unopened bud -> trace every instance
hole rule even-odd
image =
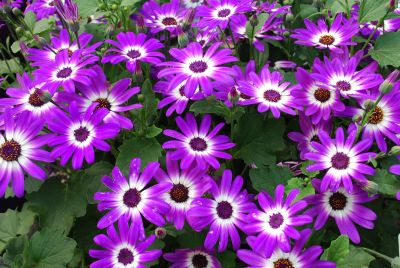
[[[361,122],[362,118],[362,115],[358,114],[357,114],[353,116],[352,119],[353,122],[357,123]]]
[[[20,26],[16,28],[16,33],[20,35],[23,35],[25,31],[22,27],[21,28]]]
[[[26,55],[30,54],[28,52],[28,48],[26,44],[24,43],[26,42],[20,41],[19,44],[21,52],[25,55]]]
[[[398,76],[399,76],[400,72],[399,70],[394,70],[393,72],[389,74],[382,84],[380,85],[379,90],[381,93],[386,94],[391,92],[393,88],[394,84],[397,80]]]
[[[114,3],[111,7],[112,10],[117,10],[118,8],[119,7],[115,4]]]
[[[139,84],[143,82],[143,75],[142,68],[140,64],[136,64],[135,74],[138,85]]]
[[[165,236],[167,235],[167,232],[165,228],[161,227],[157,227],[155,230],[155,235],[158,239],[162,239],[166,237]]]
[[[138,94],[137,97],[138,95],[138,99],[139,103],[143,103],[145,98],[143,94]]]
[[[75,21],[76,22],[72,22],[68,23],[68,25],[70,29],[72,32],[77,33],[79,31],[80,27],[79,22]]]
[[[250,18],[250,22],[251,26],[255,27],[256,25],[257,27],[258,22],[259,22],[256,14],[253,14]]]
[[[393,146],[390,151],[389,154],[392,155],[400,155],[400,146]]]
[[[194,9],[190,9],[187,13],[185,17],[184,16],[183,25],[183,29],[185,30],[189,29],[193,22],[195,16],[195,12]]]
[[[12,12],[15,16],[19,16],[22,15],[22,11],[21,10],[17,8],[13,8],[12,11]]]
[[[291,22],[294,18],[293,14],[292,13],[288,13],[286,16],[286,21]]]
[[[140,16],[140,15],[136,17],[136,24],[138,32],[145,32],[145,24],[143,16]]]
[[[180,47],[186,47],[187,43],[188,45],[189,40],[187,34],[183,31],[181,27],[178,26],[176,29],[176,30],[178,37],[178,43]]]
[[[364,106],[366,110],[370,110],[374,108],[375,106],[375,102],[371,100],[367,100],[364,102]]]

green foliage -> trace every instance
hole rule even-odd
[[[112,172],[113,165],[107,162],[101,161],[92,165],[90,168],[86,169],[81,179],[87,189],[86,194],[87,199],[89,204],[94,204],[95,202],[93,199],[94,193],[100,191],[104,191],[107,189],[101,181],[101,178],[106,175],[108,175]]]
[[[308,181],[308,182],[301,178],[297,177],[293,178],[291,178],[287,183],[287,187],[285,187],[285,192],[288,193],[293,189],[300,189],[300,191],[298,195],[294,201],[300,200],[301,199],[309,195],[311,195],[315,194],[315,190],[309,180]]]
[[[258,192],[262,191],[266,191],[270,193],[270,194],[274,194],[275,187],[279,184],[285,184],[292,176],[290,169],[286,167],[271,166],[265,167],[256,168],[250,170],[249,175],[254,189],[258,191]]]
[[[359,19],[359,23],[363,23],[380,20],[380,19],[384,17],[387,11],[387,9],[386,8],[389,2],[386,0],[362,0],[360,2]]]
[[[334,15],[338,13],[342,12],[346,13],[351,10],[351,7],[357,2],[354,0],[329,0],[326,2],[326,6],[333,14]]]
[[[349,254],[350,250],[349,238],[346,236],[341,235],[343,236],[340,236],[336,239],[332,241],[329,248],[325,250],[325,251],[321,257],[321,259],[326,260],[332,261],[336,263],[338,263],[344,260],[347,255]]]
[[[394,196],[399,190],[400,192],[400,179],[386,170],[377,169],[375,175],[370,179],[373,181],[378,184],[378,190],[380,193],[389,195]]]
[[[98,0],[75,0],[73,1],[77,4],[79,13],[80,16],[85,18],[88,17],[96,12],[97,8],[98,8],[99,2]]]
[[[400,67],[400,54],[398,51],[398,44],[400,44],[400,32],[388,32],[377,38],[374,48],[369,51],[369,55],[374,59],[382,66],[391,65],[395,67]]]

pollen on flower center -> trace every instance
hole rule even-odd
[[[167,17],[163,19],[162,22],[165,26],[176,26],[177,24],[177,20],[175,18],[171,17]]]
[[[203,268],[207,267],[208,263],[207,257],[202,254],[194,254],[192,258],[192,265],[196,268]]]
[[[277,102],[281,99],[281,95],[278,91],[270,89],[271,90],[266,90],[263,95],[265,100],[269,101],[270,102]]]
[[[141,55],[141,53],[137,50],[131,49],[133,50],[130,50],[127,54],[127,56],[131,58],[131,59],[135,59],[140,57]]]
[[[351,90],[351,84],[349,82],[345,81],[338,81],[336,84],[337,88],[342,91],[347,91]]]
[[[40,89],[35,89],[35,91],[31,94],[30,95],[28,101],[29,104],[35,107],[40,107],[44,105],[45,103],[42,99],[42,91],[41,93]]]
[[[127,265],[133,262],[134,261],[134,257],[132,251],[127,248],[124,248],[120,250],[117,258],[119,263],[122,263],[123,265]]]
[[[217,15],[222,18],[226,17],[230,15],[231,11],[230,9],[223,9],[219,10]]]
[[[205,140],[199,137],[195,137],[194,139],[193,137],[189,143],[191,147],[194,151],[200,151],[198,152],[204,151],[208,148],[207,144]]]
[[[284,220],[284,219],[281,213],[275,213],[271,215],[269,219],[269,225],[272,227],[270,228],[276,229],[280,227],[283,224]]]
[[[192,72],[197,73],[202,73],[206,71],[208,67],[207,63],[203,61],[193,61],[189,66],[189,68]]]
[[[186,96],[184,92],[185,85],[182,85],[179,89],[179,93],[182,97]]]
[[[329,199],[329,204],[332,208],[334,210],[342,210],[346,207],[347,201],[347,197],[343,194],[339,192],[336,192],[332,194]]]
[[[139,204],[141,200],[141,196],[140,192],[136,189],[128,189],[130,190],[126,191],[123,197],[123,203],[128,207],[135,207]]]
[[[174,184],[174,185],[170,191],[169,193],[172,200],[178,203],[182,203],[187,201],[189,197],[189,192],[187,187],[182,184],[178,183],[180,184]]]
[[[274,268],[294,268],[294,267],[290,260],[289,259],[281,258],[274,262]]]
[[[76,140],[80,142],[82,142],[86,141],[89,136],[90,132],[88,131],[86,127],[81,127],[75,130],[74,131],[74,135]]]
[[[56,74],[57,78],[67,78],[71,75],[72,71],[73,70],[69,67],[66,67],[58,71],[57,76]]]
[[[95,109],[98,110],[96,109],[103,108],[107,108],[105,109],[109,110],[111,109],[111,105],[107,98],[98,98],[98,99],[94,101],[98,103],[98,104]]]
[[[9,140],[11,141],[6,141],[1,145],[0,150],[0,156],[3,160],[11,162],[12,161],[16,161],[19,157],[21,154],[21,145],[15,141],[13,140]]]
[[[368,121],[368,123],[372,124],[376,124],[375,125],[379,123],[383,120],[384,115],[383,110],[379,107],[377,106],[372,113]]]
[[[232,206],[229,202],[225,201],[222,201],[218,203],[216,210],[217,210],[217,214],[220,218],[224,219],[228,219],[232,216],[233,210]]]
[[[331,160],[332,166],[336,169],[341,170],[346,169],[349,165],[349,160],[350,160],[348,156],[341,152],[337,153],[331,158]]]
[[[330,99],[331,93],[329,90],[321,88],[317,88],[319,89],[315,90],[314,95],[315,99],[316,99],[321,102],[324,103]]]
[[[319,42],[322,44],[326,45],[330,45],[334,43],[335,39],[332,35],[326,34],[328,35],[324,35],[319,38]]]

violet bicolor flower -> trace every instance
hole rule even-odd
[[[211,251],[204,249],[178,249],[171,253],[164,253],[164,259],[171,263],[169,268],[222,268],[222,266],[215,255]]]

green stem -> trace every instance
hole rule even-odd
[[[79,49],[81,49],[80,41],[79,40],[79,36],[77,31],[74,32],[74,33],[78,46]]]
[[[363,247],[362,249],[368,253],[369,253],[375,256],[383,259],[389,262],[390,263],[392,262],[393,258],[391,258],[385,255],[371,249],[365,248]]]

